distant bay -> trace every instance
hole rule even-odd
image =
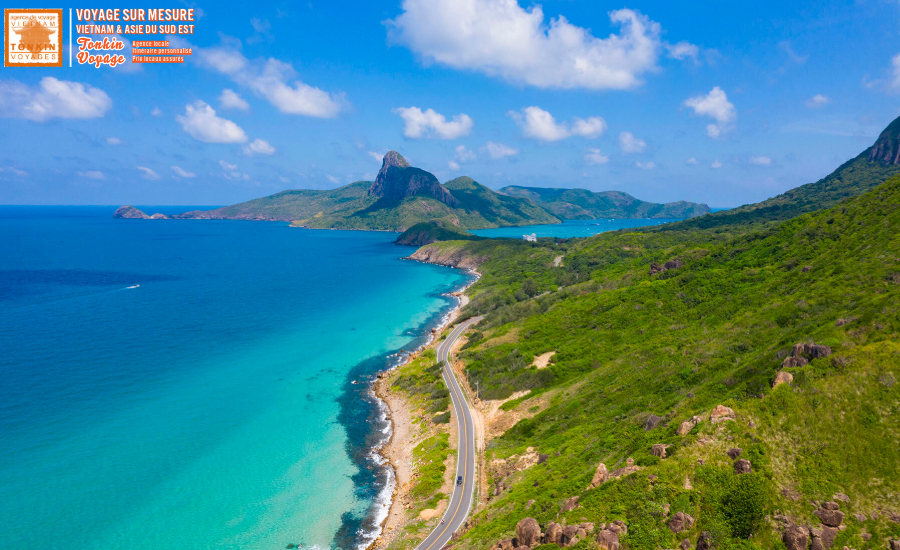
[[[468,276],[456,270],[400,260],[410,250],[393,245],[394,233],[301,230],[277,222],[112,220],[109,207],[0,207],[0,413],[0,538],[10,548],[63,547],[70,549],[277,549],[292,543],[349,548],[363,540],[384,475],[370,459],[367,447],[379,437],[379,415],[360,381],[390,364],[396,351],[416,345],[453,303],[443,294],[460,286]],[[155,212],[180,212],[194,207],[150,208]]]

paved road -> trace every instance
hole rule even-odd
[[[472,503],[475,484],[475,430],[469,405],[461,388],[450,366],[449,353],[455,341],[470,326],[483,318],[477,317],[466,321],[455,328],[444,342],[437,346],[437,357],[443,364],[443,378],[449,390],[458,423],[459,443],[456,475],[454,479],[454,489],[449,505],[440,523],[424,541],[418,546],[416,550],[440,550],[449,542],[453,534],[465,521]],[[455,484],[459,476],[464,480],[460,486]]]

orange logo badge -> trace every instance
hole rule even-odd
[[[62,9],[4,9],[4,67],[62,67]]]

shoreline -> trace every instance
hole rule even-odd
[[[370,390],[388,422],[388,435],[373,451],[382,461],[390,466],[388,474],[389,482],[381,492],[388,496],[386,505],[380,498],[374,505],[381,504],[388,509],[369,541],[359,546],[360,550],[369,550],[384,546],[385,538],[390,537],[387,543],[391,543],[393,533],[404,525],[407,520],[404,507],[404,502],[409,491],[412,477],[411,459],[414,446],[410,445],[409,429],[412,422],[412,411],[404,399],[392,393],[389,387],[385,387],[388,374],[404,365],[416,357],[423,351],[434,344],[439,334],[458,319],[462,309],[470,300],[465,292],[480,279],[481,274],[474,270],[450,266],[445,266],[465,270],[472,278],[462,286],[447,294],[456,298],[457,302],[432,330],[424,343],[405,355],[403,359],[379,374],[371,384]]]

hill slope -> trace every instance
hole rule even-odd
[[[707,215],[703,217],[656,228],[658,232],[690,228],[708,228],[747,223],[760,223],[785,220],[808,212],[830,207],[847,198],[863,194],[900,172],[900,117],[897,117],[880,135],[874,144],[821,180],[798,187],[765,201]]]
[[[488,548],[536,529],[550,539],[554,523],[583,526],[576,548],[592,548],[598,537],[630,549],[676,548],[685,538],[689,548],[745,549],[783,548],[791,533],[814,539],[813,547],[887,548],[889,539],[900,539],[900,317],[900,176],[838,206],[774,225],[745,227],[741,232],[704,231],[616,232],[561,243],[508,241],[442,242],[422,247],[413,258],[476,266],[483,275],[463,316],[487,315],[462,351],[468,381],[478,382],[482,400],[507,399],[515,392],[531,391],[495,409],[488,400],[483,410],[497,410],[487,427],[485,497],[455,549]],[[545,369],[532,366],[535,357],[555,351]],[[600,530],[615,520],[628,527]],[[523,462],[524,457],[539,453],[542,461]],[[558,537],[540,550],[556,549]]]
[[[386,155],[375,182],[361,181],[332,190],[292,190],[230,206],[208,211],[191,211],[176,217],[186,219],[231,219],[289,221],[300,227],[315,228],[402,231],[417,224],[434,220],[441,220],[462,230],[518,225],[560,223],[558,219],[533,203],[530,199],[504,196],[467,178],[458,178],[442,186],[430,172],[411,166],[398,152],[390,151]]]
[[[702,215],[711,211],[708,205],[683,201],[661,204],[642,201],[626,193],[617,191],[593,192],[583,189],[541,188],[514,186],[507,186],[499,191],[510,196],[528,198],[561,219],[638,218],[688,218]]]

